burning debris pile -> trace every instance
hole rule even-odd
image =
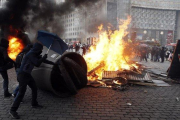
[[[134,64],[130,63],[131,60],[135,55],[133,48],[133,46],[132,45],[130,49],[129,47],[129,51],[126,51],[126,47],[128,47],[128,43],[123,40],[123,37],[127,35],[128,34],[127,30],[129,25],[131,21],[131,19],[130,17],[119,26],[119,30],[117,30],[113,32],[111,30],[105,31],[103,31],[103,27],[102,24],[99,28],[99,40],[96,45],[91,47],[90,49],[90,53],[84,56],[88,66],[88,80],[92,81],[98,79],[102,79],[102,75],[103,71],[123,71],[124,69],[129,70],[133,69],[134,67],[137,68],[136,64]]]
[[[88,72],[87,77],[88,75],[89,85],[96,87],[106,87],[121,90],[128,88],[128,83],[137,84],[151,83],[152,83],[152,79],[148,73],[144,71],[144,67],[136,62],[133,62],[133,58],[137,57],[136,56],[135,51],[136,53],[136,47],[137,47],[135,43],[128,43],[130,42],[124,40],[124,38],[128,33],[128,26],[131,22],[131,18],[129,17],[128,19],[120,23],[119,29],[115,31],[109,30],[107,31],[103,30],[102,24],[99,28],[99,39],[96,45],[95,45],[90,48],[90,52],[86,55],[84,57],[87,63],[88,68]]]

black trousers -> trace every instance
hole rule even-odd
[[[5,71],[0,71],[0,73],[3,79],[3,84],[4,94],[5,94],[9,93],[8,88],[9,81],[8,78],[7,70]]]
[[[161,62],[164,62],[164,57],[165,56],[161,55]]]
[[[31,88],[32,92],[32,98],[31,105],[34,106],[38,104],[37,99],[37,88],[34,80],[32,76],[30,76],[32,75],[24,72],[23,73],[19,73],[17,78],[19,83],[19,91],[15,99],[14,100],[13,105],[12,103],[11,111],[17,111],[17,109],[18,109],[21,102],[25,94],[27,87],[27,85]]]

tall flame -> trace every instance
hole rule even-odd
[[[14,37],[10,36],[8,37],[9,43],[8,52],[8,56],[13,60],[15,61],[16,58],[19,53],[23,50],[24,46],[24,45],[21,39]]]
[[[102,74],[103,70],[108,71],[115,71],[125,69],[129,69],[133,66],[128,64],[129,61],[131,56],[124,53],[126,53],[125,49],[127,46],[127,42],[124,42],[122,38],[128,34],[127,30],[129,25],[131,21],[131,19],[129,16],[128,19],[124,21],[123,21],[121,25],[119,25],[119,29],[113,32],[112,30],[104,31],[103,30],[103,25],[99,26],[99,40],[98,40],[96,45],[91,47],[90,48],[90,52],[84,56],[85,59],[87,63],[88,68],[88,72],[92,71],[94,69],[98,66],[98,69],[96,69],[95,74],[97,75],[96,77],[92,75],[88,76],[89,81],[90,80],[97,79],[102,79]]]

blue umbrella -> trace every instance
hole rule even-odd
[[[61,56],[68,48],[67,44],[58,36],[56,34],[50,33],[46,31],[38,31],[38,35],[37,37],[38,41],[39,41],[45,46],[48,48],[49,48],[54,51],[60,54]]]

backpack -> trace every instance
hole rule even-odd
[[[22,61],[26,53],[24,52],[22,52],[18,54],[16,58],[16,67],[19,68],[20,68]]]

